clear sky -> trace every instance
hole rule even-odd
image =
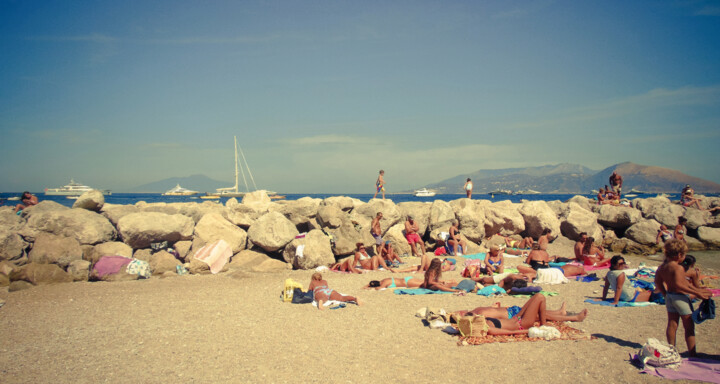
[[[203,174],[218,180],[233,180],[233,135],[237,135],[259,187],[286,193],[372,193],[378,169],[386,169],[387,191],[407,190],[480,169],[576,163],[598,170],[623,161],[667,167],[720,183],[720,2],[716,1],[255,1],[68,1],[0,0],[0,191],[40,190],[64,185],[71,178],[97,188],[123,189],[166,178]]]

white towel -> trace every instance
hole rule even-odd
[[[570,282],[564,275],[562,270],[555,268],[546,268],[542,269],[537,269],[537,276],[534,282],[540,284],[544,283],[553,284],[562,284]]]
[[[302,245],[298,245],[295,252],[297,257],[299,258],[303,258],[305,256],[303,255],[304,249],[305,244],[300,244]]]

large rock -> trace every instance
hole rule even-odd
[[[248,237],[253,244],[260,247],[266,251],[271,252],[277,251],[284,247],[299,234],[295,225],[279,212],[270,212],[259,218],[248,230]]]
[[[312,269],[324,265],[329,265],[335,262],[335,258],[331,246],[329,238],[320,230],[312,230],[306,234],[304,238],[294,239],[286,246],[283,252],[283,257],[286,262],[291,264],[296,269]],[[302,253],[298,252],[299,246],[302,246]]]
[[[577,195],[571,198],[566,202],[569,203],[575,203],[579,205],[580,207],[584,209],[592,212],[593,211],[593,207],[597,205],[595,201],[583,196]]]
[[[67,268],[67,273],[72,277],[73,281],[88,281],[91,263],[86,260],[75,260],[70,262]]]
[[[462,234],[468,239],[475,242],[480,242],[486,235],[486,231],[484,210],[482,208],[478,209],[478,206],[471,200],[466,198],[452,202],[451,204],[458,219],[459,224],[459,228]]]
[[[107,242],[95,246],[89,256],[90,256],[87,260],[95,264],[102,256],[109,256],[116,255],[131,258],[133,257],[133,249],[128,245],[122,242]]]
[[[347,214],[335,205],[324,205],[321,203],[318,209],[317,216],[317,220],[322,227],[333,228],[337,228],[341,226],[343,222],[343,220],[347,219]]]
[[[430,222],[430,215],[431,203],[425,202],[404,202],[396,204],[397,205],[402,217],[398,224],[402,224],[404,229],[404,223],[408,216],[412,216],[414,220],[418,225],[418,233],[422,236],[427,232]]]
[[[20,229],[25,225],[26,221],[16,214],[13,211],[11,207],[0,207],[0,224],[0,228],[9,231],[16,231]]]
[[[332,196],[325,199],[320,202],[320,207],[325,206],[334,206],[340,210],[348,212],[354,208],[354,202],[352,198],[344,196]]]
[[[485,236],[490,237],[496,234],[507,236],[520,233],[526,230],[525,220],[518,210],[519,206],[508,201],[498,202],[484,205],[485,229]]]
[[[68,209],[66,210],[52,210],[39,213],[33,212],[29,217],[27,225],[30,229],[40,232],[45,232],[60,236],[73,237],[82,244],[96,244],[114,240],[117,234],[115,229],[108,219],[97,213],[81,209]]]
[[[395,204],[389,200],[372,199],[369,203],[361,205],[354,211],[366,217],[371,221],[375,218],[378,212],[382,212],[383,217],[380,221],[380,226],[384,233],[387,229],[398,223],[402,220],[404,222],[401,212]],[[370,230],[370,226],[368,226],[368,230]]]
[[[55,264],[48,264],[30,263],[12,272],[9,277],[11,281],[25,281],[35,285],[72,282],[73,280],[72,276]]]
[[[451,205],[445,201],[439,200],[435,200],[432,204],[430,210],[430,222],[429,227],[430,231],[443,227],[447,227],[456,219],[454,211]]]
[[[265,190],[258,190],[245,194],[242,199],[242,204],[251,204],[268,205],[272,202]]]
[[[185,259],[186,257],[189,253],[192,246],[192,242],[190,241],[179,241],[174,244],[173,247],[178,254],[181,259]]]
[[[654,220],[642,220],[635,224],[634,224],[626,230],[624,236],[629,239],[646,246],[654,246],[656,243],[657,235],[661,224]]]
[[[228,221],[237,226],[239,226],[245,229],[249,228],[260,216],[259,212],[253,208],[247,205],[241,204],[233,205],[228,207],[223,211],[223,215]]]
[[[549,207],[547,203],[543,201],[526,201],[519,208],[519,212],[522,216],[525,222],[525,234],[534,238],[538,238],[545,229],[550,229],[554,235],[561,233],[560,228],[560,223],[553,210]]]
[[[18,265],[24,264],[27,260],[25,250],[28,246],[21,236],[16,233],[6,230],[0,227],[0,261],[6,260]]]
[[[36,205],[25,208],[22,212],[22,217],[29,220],[33,215],[40,214],[53,211],[66,211],[71,209],[58,203],[50,200],[45,200],[41,201]]]
[[[176,272],[177,265],[182,265],[175,257],[175,256],[163,250],[152,254],[149,262],[153,275],[161,275],[168,271]]]
[[[698,236],[699,240],[711,247],[716,249],[720,248],[720,228],[700,227],[698,230]]]
[[[79,208],[97,212],[99,212],[102,208],[105,203],[104,197],[101,191],[97,190],[92,190],[84,193],[75,201],[72,207],[75,208]]]
[[[188,217],[180,214],[170,215],[154,212],[142,212],[127,215],[121,218],[118,223],[118,230],[123,241],[134,249],[149,248],[151,243],[166,241],[170,243],[174,243],[181,240],[187,240],[191,238],[194,230],[194,222]]]
[[[37,237],[32,249],[27,257],[31,263],[50,264],[56,264],[64,269],[74,260],[81,260],[83,255],[81,247],[77,240],[71,237],[59,236],[44,233],[40,233]]]
[[[678,217],[684,215],[685,209],[681,206],[676,204],[672,204],[668,198],[664,197],[654,197],[656,198],[637,199],[635,204],[636,208],[640,210],[644,218],[648,219],[652,219],[671,228],[675,226],[678,221]]]
[[[655,247],[645,246],[627,238],[615,238],[612,242],[608,248],[613,252],[617,252],[627,254],[650,255],[655,253]]]
[[[611,228],[620,229],[625,229],[640,221],[642,216],[639,210],[628,207],[605,205],[601,205],[598,210],[598,222],[603,225]]]
[[[579,234],[583,232],[596,239],[603,239],[603,233],[602,228],[597,222],[597,217],[591,211],[587,210],[575,202],[568,203],[569,210],[565,217],[562,218],[560,226],[562,235],[570,239],[575,241],[579,238]]]
[[[686,227],[692,229],[697,229],[708,224],[711,220],[711,216],[710,212],[706,211],[702,211],[692,208],[687,209],[683,208],[685,212],[683,216],[688,220]],[[678,224],[677,216],[672,226],[673,227]]]
[[[133,205],[114,205],[110,207],[106,203],[100,213],[107,218],[113,225],[117,227],[119,220],[123,217],[130,214],[141,212],[139,208]]]
[[[316,217],[319,206],[322,200],[308,197],[304,197],[294,201],[288,201],[280,207],[279,211],[288,218],[291,222],[297,226],[302,225],[306,225],[312,221]]]
[[[270,258],[270,257],[263,253],[247,249],[246,249],[233,256],[229,264],[228,263],[229,269],[251,269],[256,266],[260,264],[264,261]]]
[[[699,251],[707,249],[707,246],[701,241],[693,237],[689,236],[686,235],[684,238],[687,244],[689,252],[690,251]]]
[[[215,213],[209,213],[202,217],[195,227],[193,242],[193,249],[198,249],[205,245],[218,240],[225,240],[230,246],[234,254],[246,248],[248,235],[244,230],[234,225],[219,214]]]
[[[280,272],[285,271],[290,268],[290,265],[286,263],[276,259],[268,258],[268,259],[253,267],[252,270],[255,272]]]
[[[356,248],[356,244],[360,242],[364,244],[366,247],[370,247],[375,243],[369,231],[358,231],[349,219],[341,222],[340,226],[336,228],[326,228],[326,231],[334,237],[335,245],[333,248],[333,253],[337,256],[341,256],[353,254]]]

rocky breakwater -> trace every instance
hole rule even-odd
[[[374,244],[369,225],[378,212],[383,212],[381,224],[384,239],[389,241],[400,254],[410,254],[410,249],[404,237],[404,221],[408,215],[414,217],[428,249],[432,249],[441,232],[447,232],[453,220],[458,220],[461,232],[469,241],[467,253],[484,251],[492,235],[537,237],[546,229],[573,241],[584,231],[612,252],[648,254],[657,252],[656,236],[661,223],[672,229],[680,216],[688,219],[686,239],[691,250],[720,249],[720,216],[706,211],[683,207],[662,197],[634,200],[631,207],[599,206],[587,198],[576,196],[565,202],[555,201],[494,202],[462,198],[450,201],[394,203],[390,200],[374,199],[368,202],[342,196],[317,199],[306,197],[293,201],[271,201],[263,191],[249,193],[240,202],[231,198],[224,206],[215,202],[191,203],[139,203],[125,206],[106,204],[101,193],[93,191],[80,197],[71,209],[48,200],[26,209],[18,217],[9,206],[0,208],[0,285],[16,290],[42,284],[89,280],[94,264],[104,256],[120,256],[148,262],[153,276],[176,276],[181,264],[191,273],[210,273],[209,266],[193,257],[203,246],[223,239],[232,251],[232,257],[223,269],[268,272],[326,266],[353,254],[356,243],[364,243],[369,250]],[[166,242],[175,251],[153,250],[152,244]],[[704,197],[702,202],[708,206],[720,205],[720,198]],[[138,278],[124,273],[117,278]]]

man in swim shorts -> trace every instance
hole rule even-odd
[[[383,244],[382,231],[381,232],[380,221],[383,216],[382,212],[378,212],[373,220],[371,224],[371,228],[370,230],[371,234],[375,240],[375,253],[380,255],[380,249]]]
[[[657,268],[655,280],[656,287],[665,295],[668,321],[666,331],[668,343],[674,346],[676,345],[676,334],[679,320],[682,319],[685,332],[685,338],[690,357],[697,357],[694,324],[691,316],[693,309],[688,295],[693,294],[702,299],[711,298],[711,293],[708,289],[695,287],[685,278],[685,269],[679,264],[684,260],[687,250],[687,245],[683,240],[672,239],[665,243],[665,261]]]
[[[621,194],[623,179],[618,173],[617,175],[617,171],[613,171],[613,172],[609,178],[610,187],[611,187],[613,192],[619,197]]]
[[[373,199],[377,197],[378,192],[382,192],[382,196],[383,200],[385,199],[384,178],[384,170],[379,170],[379,175],[376,181],[376,191],[373,197]]]
[[[412,216],[408,216],[405,225],[405,236],[411,248],[411,251],[414,256],[420,257],[425,254],[424,244],[420,236],[417,232],[419,229],[418,223],[414,220]],[[419,250],[416,248],[419,247]]]

